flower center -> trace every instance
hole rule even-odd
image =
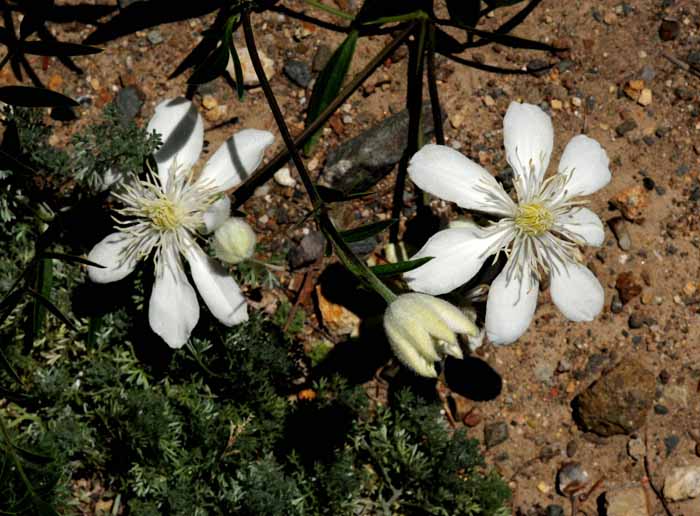
[[[162,198],[145,207],[145,213],[155,226],[162,230],[174,230],[181,226],[185,215],[181,207],[169,199]]]
[[[554,222],[554,217],[550,210],[540,203],[532,202],[531,203],[523,204],[518,207],[518,212],[514,220],[515,223],[522,232],[530,236],[539,236],[550,230]]]

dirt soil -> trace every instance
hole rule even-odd
[[[544,0],[515,34],[570,48],[556,56],[495,46],[481,48],[466,57],[502,66],[522,68],[536,58],[556,66],[541,75],[506,76],[477,71],[440,58],[438,66],[447,142],[496,174],[506,169],[502,140],[502,118],[511,99],[547,106],[555,128],[554,167],[568,139],[583,132],[600,141],[611,159],[612,182],[590,198],[590,206],[605,222],[625,214],[627,220],[615,222],[618,235],[606,223],[606,241],[600,249],[585,248],[585,260],[605,287],[606,301],[603,313],[591,324],[565,321],[544,289],[531,328],[517,343],[506,347],[482,346],[470,360],[462,392],[442,391],[456,403],[456,425],[469,424],[471,435],[482,440],[486,426],[503,421],[509,432],[506,441],[485,450],[487,459],[508,481],[513,491],[513,513],[538,514],[537,507],[560,505],[570,514],[569,500],[556,491],[556,474],[565,462],[579,462],[590,474],[589,486],[602,479],[585,502],[578,503],[582,514],[597,514],[602,493],[630,485],[644,485],[651,514],[665,514],[649,483],[660,490],[667,472],[677,465],[700,464],[692,431],[700,431],[700,259],[700,80],[666,57],[687,61],[689,53],[700,50],[700,3],[694,0],[562,1]],[[159,101],[185,93],[185,78],[167,78],[194,45],[211,18],[169,24],[110,42],[101,54],[75,59],[85,74],[77,76],[52,59],[31,61],[46,84],[69,95],[88,99],[78,110],[79,120],[62,125],[54,141],[61,145],[78,126],[96,117],[122,86],[136,86],[146,100],[137,121],[145,124]],[[646,425],[631,435],[601,437],[583,432],[572,419],[572,400],[609,368],[634,357],[656,376],[656,394]],[[295,86],[281,70],[290,58],[311,63],[320,45],[337,46],[343,36],[275,13],[253,16],[261,49],[273,60],[276,73],[271,82],[293,133],[301,131],[310,88]],[[307,162],[312,173],[321,174],[327,150],[403,108],[407,59],[400,51],[386,62],[332,119],[320,145]],[[313,228],[312,223],[297,224],[310,209],[293,166],[297,185],[291,188],[271,181],[242,206],[267,252],[261,259],[285,252]],[[270,130],[278,137],[269,157],[283,145],[260,89],[250,89],[243,103],[221,78],[193,97],[205,116],[206,151],[211,153],[233,132],[246,126]],[[281,298],[294,302],[302,291],[300,306],[308,316],[301,334],[308,346],[345,340],[330,322],[320,320],[317,297],[302,287],[306,273],[315,281],[320,267],[313,266],[277,273],[280,289],[249,292],[256,307],[272,312]],[[357,225],[360,219],[389,217],[389,193],[362,204],[352,204],[335,213],[343,226]],[[386,35],[361,40],[351,72],[357,72],[388,40]],[[60,40],[81,42],[91,30],[77,23],[53,27]],[[700,516],[700,499],[668,504],[673,515]],[[628,442],[647,436],[648,466],[628,452]],[[453,207],[434,199],[435,212],[454,218]],[[664,19],[677,21],[678,33],[659,34]],[[493,27],[516,6],[486,20],[485,27]],[[0,84],[15,82],[8,67],[0,72]],[[634,287],[620,301],[620,281]],[[378,245],[370,259],[383,260],[383,245]],[[284,1],[291,9],[311,11],[295,1]],[[638,202],[636,206],[619,211],[620,202]],[[368,389],[376,390],[376,380],[369,380]],[[391,183],[384,180],[377,189],[386,189]]]

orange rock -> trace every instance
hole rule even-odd
[[[322,292],[321,286],[317,285],[315,290],[317,301],[323,324],[331,331],[337,334],[344,335],[359,335],[360,318],[355,314],[342,305],[336,304],[325,298]]]
[[[50,77],[48,84],[49,89],[57,91],[60,89],[63,83],[63,78],[59,75],[55,74]]]
[[[611,200],[618,208],[624,217],[631,221],[638,222],[642,222],[644,217],[645,211],[649,203],[649,197],[648,193],[644,187],[640,185],[636,185],[620,192]]]

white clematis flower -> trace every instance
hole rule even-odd
[[[273,135],[266,131],[246,129],[235,134],[220,147],[207,162],[195,180],[193,170],[203,146],[203,123],[200,115],[189,100],[178,98],[159,103],[148,125],[148,132],[155,131],[162,136],[163,144],[155,154],[158,174],[151,174],[144,180],[125,181],[120,192],[113,194],[124,206],[115,210],[120,216],[117,231],[107,236],[90,251],[88,259],[105,267],[87,267],[90,280],[99,283],[118,281],[133,271],[139,261],[155,253],[155,279],[149,303],[149,321],[152,328],[170,347],[179,348],[185,344],[199,318],[199,306],[196,294],[186,276],[181,257],[185,257],[195,284],[206,305],[215,317],[224,324],[229,326],[248,320],[247,305],[238,286],[220,263],[208,257],[196,242],[200,233],[212,233],[230,218],[230,199],[222,192],[238,184],[260,165],[265,150],[274,140]]]
[[[440,360],[442,355],[450,355],[460,359],[463,355],[455,334],[459,333],[474,336],[478,335],[478,329],[470,319],[456,307],[446,301],[429,295],[418,293],[409,293],[398,296],[387,308],[383,321],[386,334],[393,351],[404,364],[422,376],[437,377],[434,362]]]
[[[580,261],[579,245],[601,246],[604,239],[603,225],[595,213],[581,206],[584,202],[574,198],[595,192],[610,182],[609,159],[598,142],[584,135],[574,136],[563,151],[557,173],[545,179],[553,144],[553,131],[550,117],[538,107],[530,104],[511,103],[504,118],[504,141],[508,163],[513,168],[517,203],[511,199],[496,180],[484,169],[450,147],[426,144],[410,161],[408,172],[414,183],[425,191],[466,208],[498,216],[501,220],[486,227],[469,224],[437,232],[413,258],[434,257],[426,264],[404,275],[413,290],[435,295],[446,293],[469,281],[479,270],[488,257],[504,252],[508,258],[505,267],[491,285],[487,302],[485,327],[489,339],[496,344],[510,343],[518,339],[528,328],[535,311],[541,272],[550,274],[550,290],[553,302],[567,318],[573,321],[590,321],[601,311],[604,301],[604,291],[598,280]]]

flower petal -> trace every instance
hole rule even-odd
[[[104,267],[102,268],[92,266],[88,266],[88,274],[90,279],[96,283],[106,283],[118,281],[124,278],[134,270],[138,261],[134,254],[127,254],[127,248],[134,244],[134,239],[121,232],[116,232],[107,236],[94,246],[88,255],[87,259]]]
[[[174,250],[166,249],[161,255],[161,263],[158,268],[149,303],[149,322],[152,329],[157,334],[172,348],[180,348],[186,343],[199,318],[199,306],[196,294],[186,277],[179,257]]]
[[[452,148],[441,145],[428,144],[421,148],[411,159],[408,166],[408,173],[412,181],[420,188],[439,198],[455,203],[464,208],[500,215],[510,215],[516,207],[497,181],[482,167]]]
[[[231,326],[248,320],[247,305],[238,285],[221,264],[207,256],[193,241],[186,249],[186,257],[190,266],[192,277],[199,292],[210,311],[221,323]]]
[[[520,201],[525,201],[538,191],[549,163],[553,145],[553,129],[550,117],[542,109],[535,105],[524,103],[511,102],[504,118],[504,145],[506,150],[507,160],[514,172],[516,180],[520,183],[518,189]]]
[[[580,241],[588,245],[598,247],[603,244],[605,236],[603,225],[599,217],[589,209],[581,207],[575,207],[556,219],[554,229],[560,231],[565,235],[569,236],[574,240]]]
[[[489,255],[489,249],[500,240],[504,241],[512,234],[508,229],[501,231],[488,232],[476,226],[446,229],[433,235],[412,259],[427,257],[434,257],[425,264],[404,274],[405,279],[412,290],[435,295],[447,293],[469,281],[479,270]]]
[[[495,279],[490,287],[487,302],[485,322],[486,333],[491,342],[498,345],[510,344],[523,335],[531,323],[537,304],[539,283],[527,270],[522,281],[514,278],[507,282],[507,266]]]
[[[597,141],[585,135],[577,135],[570,140],[563,153],[558,168],[559,173],[571,175],[565,189],[567,198],[589,195],[600,189],[609,183],[611,179],[611,174],[609,168],[609,159],[605,151]]]
[[[402,363],[422,376],[431,377],[436,377],[437,375],[433,361],[427,359],[418,352],[404,333],[400,331],[399,326],[389,315],[384,317],[384,328],[392,350]]]
[[[157,105],[153,116],[147,126],[147,133],[154,131],[161,135],[162,145],[154,154],[157,164],[160,181],[165,189],[173,167],[188,169],[192,167],[198,159],[203,147],[203,121],[195,106],[188,100],[182,97],[173,99],[164,101]]]
[[[210,233],[215,231],[224,224],[230,216],[230,211],[231,203],[228,195],[224,195],[212,204],[203,214],[203,220],[205,228],[205,233]]]
[[[576,263],[570,262],[564,267],[551,270],[550,289],[552,300],[565,317],[573,321],[591,321],[601,312],[604,302],[604,290],[600,283],[592,272],[586,267]]]
[[[267,131],[252,129],[245,129],[235,134],[223,143],[207,162],[197,182],[197,184],[211,186],[221,191],[229,189],[237,185],[247,178],[262,162],[266,148],[274,142],[274,135]]]

